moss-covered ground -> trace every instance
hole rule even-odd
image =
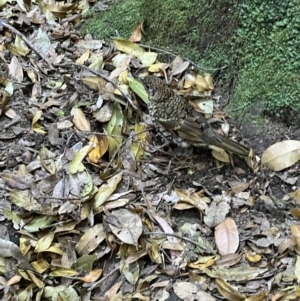
[[[275,0],[271,1],[249,0],[216,0],[212,1],[174,0],[121,0],[115,2],[109,9],[103,12],[90,13],[82,28],[82,33],[91,33],[93,37],[106,39],[118,34],[122,37],[128,38],[136,24],[144,21],[146,34],[142,42],[163,49],[183,54],[201,66],[200,72],[210,72],[217,76],[219,84],[229,88],[233,81],[237,83],[228,109],[240,113],[258,101],[262,101],[264,112],[279,116],[287,112],[297,113],[300,108],[300,53],[300,0]],[[235,109],[240,106],[244,109],[240,111]]]

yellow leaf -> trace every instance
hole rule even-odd
[[[109,179],[108,178],[107,183],[102,185],[99,189],[97,193],[94,197],[93,202],[93,208],[96,208],[100,206],[108,200],[108,199],[115,190],[117,186],[120,182],[122,178],[122,172],[120,172]]]
[[[88,49],[84,54],[80,55],[82,56],[76,60],[76,62],[77,64],[82,65],[88,60],[90,53],[90,52]]]
[[[140,58],[143,54],[145,51],[142,47],[137,44],[134,43],[126,40],[118,39],[113,39],[116,49],[120,51],[125,53],[130,54],[138,58]]]
[[[95,281],[100,277],[102,273],[102,269],[96,269],[94,270],[93,270],[87,275],[81,278],[80,279],[85,282],[90,283]]]
[[[153,52],[146,52],[142,55],[141,55],[140,59],[142,63],[143,66],[141,67],[148,67],[152,65],[156,60],[158,54]]]
[[[73,174],[77,173],[77,172],[82,170],[82,163],[83,159],[87,156],[88,152],[90,151],[92,146],[90,145],[86,145],[77,152],[72,160],[69,165],[69,170],[71,174]]]
[[[90,159],[93,163],[97,163],[99,162],[101,157],[105,154],[108,149],[108,140],[107,136],[93,135],[90,140],[90,144],[96,145],[95,146],[88,154],[88,155]]]
[[[35,251],[38,253],[42,252],[48,249],[50,246],[54,238],[54,233],[48,233],[40,239],[39,239],[35,248]]]
[[[152,73],[159,72],[161,70],[165,70],[168,65],[169,64],[163,63],[159,63],[161,62],[157,63],[156,63],[149,66],[148,71]]]
[[[246,254],[248,261],[249,261],[253,263],[259,262],[261,259],[261,255],[258,254],[252,255],[248,253],[246,253]]]
[[[68,276],[70,277],[75,276],[79,273],[78,272],[72,269],[64,268],[58,268],[54,270],[49,274],[49,275],[53,277],[61,277]]]

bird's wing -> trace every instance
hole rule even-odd
[[[183,120],[176,120],[160,121],[161,125],[170,132],[180,137],[188,142],[192,145],[211,145],[219,147],[233,153],[243,156],[249,156],[250,149],[243,145],[224,136],[220,135],[216,132],[209,126],[208,128],[204,129],[202,125],[196,121],[196,117],[188,116]]]
[[[188,116],[184,119],[179,121],[174,119],[172,120],[164,121],[160,121],[160,124],[166,129],[171,132],[172,132],[182,138],[194,143],[199,143],[203,142],[201,138],[203,131],[203,127],[200,123],[196,122],[194,117],[190,116]]]

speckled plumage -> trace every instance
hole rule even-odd
[[[150,115],[154,123],[159,129],[159,130],[167,139],[171,139],[180,146],[187,147],[191,145],[196,146],[207,146],[211,145],[219,147],[233,153],[243,156],[248,156],[250,149],[239,143],[220,135],[211,128],[202,114],[194,109],[184,98],[178,95],[160,78],[153,76],[147,76],[142,81],[148,94],[149,102],[148,107]]]

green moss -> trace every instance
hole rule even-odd
[[[135,0],[127,0],[125,1],[118,1],[105,11],[98,12],[94,9],[87,13],[85,17],[86,19],[81,29],[81,33],[85,34],[89,33],[93,35],[94,38],[103,39],[108,39],[113,36],[117,36],[118,33],[121,37],[128,38],[136,25],[142,22],[144,18],[143,14],[143,1]]]
[[[300,0],[275,0],[271,1],[251,0],[216,0],[212,1],[176,0],[118,0],[109,10],[98,13],[86,21],[82,29],[82,33],[90,33],[96,38],[102,38],[106,39],[116,35],[116,30],[123,38],[128,38],[136,24],[145,21],[145,29],[147,34],[143,39],[144,43],[176,53],[181,53],[203,67],[199,71],[208,72],[218,76],[218,84],[223,86],[226,91],[233,78],[239,79],[229,109],[243,108],[239,113],[243,112],[247,104],[250,106],[258,101],[263,101],[264,110],[270,113],[278,115],[285,111],[299,112],[300,103],[298,99],[300,94],[300,62],[299,58],[300,40]]]
[[[234,43],[239,46],[235,54],[235,60],[239,62],[240,71],[239,74],[239,81],[231,107],[235,106],[242,101],[251,103],[256,100],[263,99],[265,110],[270,113],[280,116],[283,112],[288,111],[298,112],[300,108],[299,94],[300,92],[300,64],[299,55],[300,37],[299,33],[300,25],[300,0],[286,1],[277,1],[244,0],[242,4],[238,5],[236,8],[240,16],[240,23]]]
[[[224,64],[225,55],[218,57],[214,57],[213,67],[210,66],[211,58],[210,60],[211,49],[217,49],[228,40],[228,37],[235,32],[237,23],[234,19],[232,12],[232,1],[228,0],[206,1],[202,0],[202,3],[197,3],[193,0],[182,0],[178,1],[170,0],[118,0],[108,11],[90,14],[91,17],[86,20],[81,31],[83,34],[90,33],[96,38],[100,38],[107,39],[119,33],[121,37],[126,38],[130,36],[135,25],[144,21],[146,36],[143,37],[143,41],[149,45],[172,51],[176,53],[180,53],[194,61],[200,62],[206,56],[205,65],[211,69],[220,64]],[[220,17],[228,26],[223,26],[219,21]],[[205,67],[202,71],[207,71]]]

